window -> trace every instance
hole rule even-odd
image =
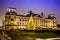
[[[25,21],[27,21],[26,19]]]
[[[4,20],[7,21],[7,19]]]
[[[15,16],[14,18],[16,18]]]
[[[21,22],[21,19],[20,20]]]
[[[25,21],[23,20],[19,19],[21,20],[19,21]]]
[[[21,23],[20,24],[21,26]]]
[[[8,20],[10,17],[11,16],[8,16]]]
[[[23,19],[23,21],[24,21],[24,20]]]
[[[4,17],[7,18],[7,16]]]
[[[24,23],[23,24],[24,26]]]
[[[22,29],[26,28],[26,26],[20,26],[21,30]]]
[[[16,24],[19,25],[19,23]]]
[[[13,25],[13,23],[10,24]]]
[[[14,19],[11,19],[11,21],[14,21]]]

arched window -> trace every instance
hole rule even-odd
[[[11,19],[11,21],[14,21],[14,19]]]

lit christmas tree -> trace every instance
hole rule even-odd
[[[35,30],[35,26],[36,28],[32,15],[29,19],[27,27],[28,30]]]

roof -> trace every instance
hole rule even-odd
[[[25,15],[16,15],[19,16],[27,17],[34,16],[32,17],[36,16],[37,17],[41,17],[41,15],[32,13],[31,11],[29,14]]]
[[[11,7],[7,7],[10,9],[15,9],[17,8]]]
[[[13,14],[17,15],[17,13],[15,12],[7,12],[6,15],[15,15]]]

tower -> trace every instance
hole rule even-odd
[[[51,14],[47,16],[49,17],[47,18],[52,19],[53,27],[53,29],[57,29],[57,21],[55,15],[56,14]]]
[[[16,26],[16,17],[17,13],[16,12],[16,8],[9,7],[7,10],[7,12],[5,18],[3,25],[5,29],[12,29],[15,24]]]

